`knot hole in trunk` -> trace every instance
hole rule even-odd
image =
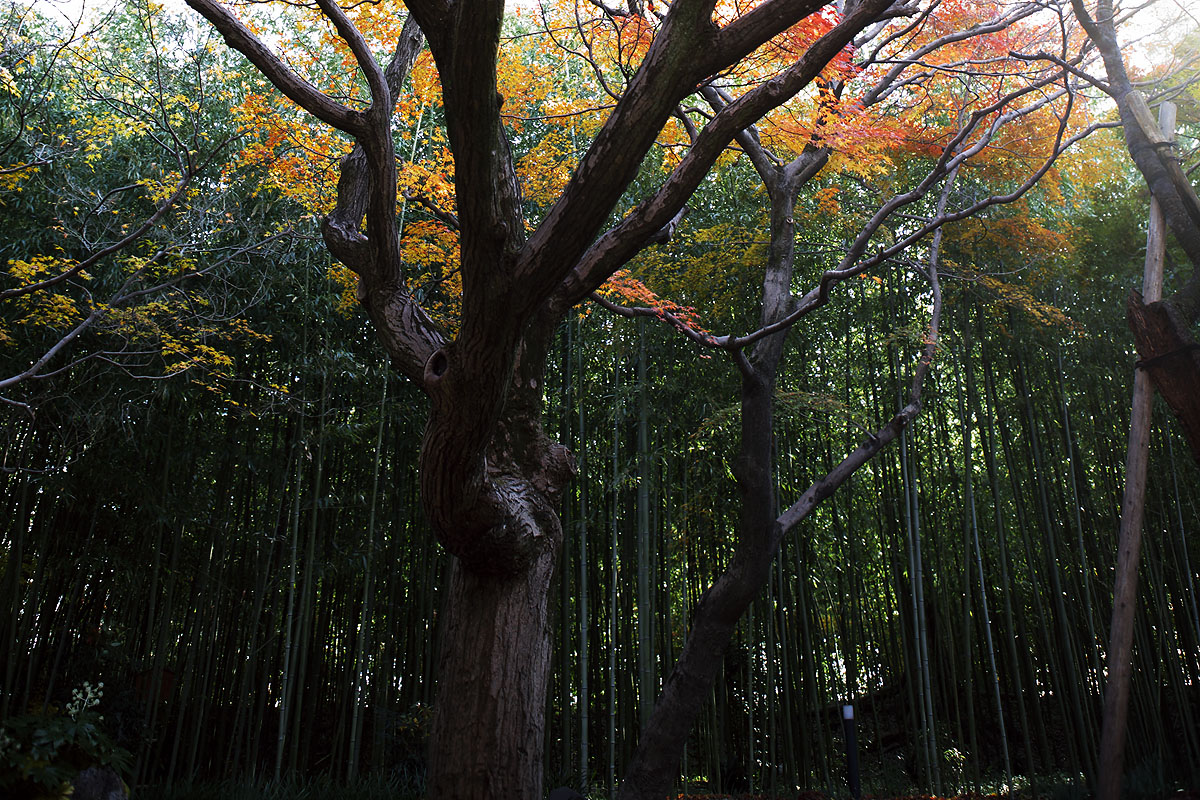
[[[448,371],[449,365],[449,361],[444,349],[440,348],[430,356],[425,366],[425,380],[427,384],[435,382],[443,376]]]

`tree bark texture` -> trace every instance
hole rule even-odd
[[[495,799],[543,796],[541,746],[544,739],[545,695],[550,655],[548,612],[549,586],[562,535],[556,530],[548,533],[546,544],[527,569],[516,575],[489,575],[471,571],[456,560],[451,567],[448,595],[443,606],[436,712],[432,732],[428,784],[429,797]]]

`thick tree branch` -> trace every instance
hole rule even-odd
[[[393,105],[401,94],[402,88],[425,44],[425,37],[417,22],[416,16],[409,15],[398,38],[393,56],[385,71],[385,78]]]
[[[891,0],[867,0],[811,46],[797,64],[743,97],[706,125],[695,144],[659,192],[614,229],[595,240],[600,225],[640,165],[644,153],[674,106],[699,84],[821,7],[820,1],[772,0],[716,31],[707,17],[689,18],[680,14],[682,4],[676,3],[621,102],[585,156],[566,189],[528,245],[522,271],[538,286],[561,279],[561,263],[550,263],[548,253],[565,254],[567,263],[580,262],[554,291],[553,309],[565,308],[583,299],[629,258],[674,215],[730,141],[769,110],[787,101],[812,80],[863,28],[882,15],[902,7]]]
[[[1105,68],[1112,97],[1117,103],[1127,147],[1133,160],[1162,209],[1166,222],[1193,265],[1192,282],[1200,282],[1200,226],[1193,217],[1200,214],[1200,206],[1186,178],[1167,148],[1159,147],[1147,133],[1147,128],[1157,129],[1153,119],[1140,121],[1137,106],[1142,98],[1136,94],[1126,69],[1117,37],[1112,0],[1099,0],[1095,17],[1089,14],[1082,0],[1070,0],[1076,17],[1100,52]]]
[[[334,100],[288,68],[276,55],[225,6],[218,0],[186,0],[188,5],[205,17],[221,34],[227,44],[240,52],[287,97],[317,118],[338,129],[354,135],[364,129],[362,114]]]
[[[724,107],[701,131],[696,142],[656,193],[637,207],[617,225],[594,242],[557,289],[551,302],[554,309],[570,308],[596,289],[644,246],[646,240],[664,225],[689,198],[730,141],[772,109],[786,102],[807,86],[853,37],[874,19],[892,6],[892,0],[866,0],[850,15],[814,43],[793,66]]]
[[[390,119],[393,105],[425,41],[415,17],[410,14],[398,39],[392,60],[384,71],[379,68],[356,30],[343,16],[337,30],[347,41],[356,40],[355,54],[372,84],[372,108],[351,152],[341,159],[336,206],[322,224],[322,235],[330,253],[359,276],[357,296],[374,322],[377,332],[398,371],[420,384],[428,358],[445,343],[444,335],[412,295],[406,283],[399,246],[400,233],[396,216],[396,171]],[[334,19],[341,12],[337,9],[326,12]]]

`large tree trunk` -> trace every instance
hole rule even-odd
[[[421,456],[421,496],[432,530],[457,562],[444,609],[440,688],[431,747],[430,798],[533,798],[539,794],[544,698],[548,664],[546,624],[548,582],[561,541],[556,501],[574,469],[569,454],[541,431],[543,375],[548,343],[559,320],[670,224],[738,130],[798,93],[866,27],[883,15],[893,0],[861,0],[838,25],[810,45],[792,66],[709,121],[684,160],[660,188],[605,234],[603,229],[676,106],[699,85],[745,58],[775,36],[821,8],[819,0],[772,0],[721,27],[713,19],[715,0],[672,3],[640,65],[557,201],[527,239],[524,206],[504,127],[496,70],[505,0],[484,0],[468,5],[437,0],[408,0],[405,4],[425,35],[439,72],[448,139],[454,155],[455,217],[459,235],[462,288],[461,324],[451,341],[411,294],[401,251],[391,113],[422,39],[416,24],[406,24],[391,65],[384,71],[348,15],[334,0],[317,0],[317,5],[352,51],[370,92],[370,106],[351,108],[296,74],[219,0],[188,0],[285,95],[311,114],[354,138],[357,146],[342,162],[337,205],[322,227],[327,249],[360,277],[359,294],[395,367],[421,387],[432,403]],[[754,434],[763,441],[743,463],[767,478],[745,496],[756,513],[770,509],[771,485],[769,456],[771,384],[782,334],[768,340],[776,355],[742,367],[763,394],[767,423]],[[777,537],[766,523],[744,525],[748,553],[735,561],[754,575],[729,578],[742,609],[764,580]],[[771,290],[776,301],[789,306],[788,281],[776,275]],[[741,611],[714,628],[730,627]]]
[[[550,655],[547,604],[549,586],[561,540],[561,531],[547,532],[545,550],[520,574],[503,576],[483,575],[466,570],[456,558],[452,564],[448,592],[440,620],[442,639],[428,784],[430,798],[539,798],[542,793],[541,744],[544,738],[545,695]]]
[[[550,665],[548,608],[550,584],[564,536],[556,510],[561,491],[575,471],[567,449],[549,439],[539,423],[543,359],[518,359],[500,420],[496,424],[482,460],[485,470],[477,494],[495,522],[473,531],[439,529],[439,538],[454,557],[438,624],[441,638],[434,721],[430,745],[429,797],[469,800],[541,798],[546,687]],[[460,496],[456,486],[444,484],[460,472],[454,461],[475,458],[456,436],[472,423],[459,417],[469,405],[454,401],[439,407],[437,397],[423,446],[426,513],[434,520],[448,509],[431,507],[430,499]],[[547,338],[531,336],[532,346],[542,352]]]

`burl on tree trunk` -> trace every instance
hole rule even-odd
[[[1144,303],[1140,293],[1131,291],[1127,301],[1127,321],[1134,334],[1140,359],[1138,366],[1145,369],[1152,382],[1181,423],[1194,459],[1200,464],[1200,345],[1194,339],[1181,314],[1168,302]]]

